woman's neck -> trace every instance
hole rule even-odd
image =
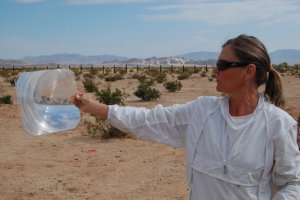
[[[229,102],[229,112],[231,116],[244,116],[253,113],[257,106],[259,100],[259,96],[257,91],[253,92],[245,92],[244,94],[236,95],[230,95]]]

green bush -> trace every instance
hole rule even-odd
[[[85,126],[87,130],[89,136],[96,137],[100,137],[101,139],[118,138],[122,138],[128,136],[128,134],[121,131],[110,125],[108,121],[106,120],[101,120],[100,118],[96,117],[96,119],[94,123],[85,120],[84,123]]]
[[[114,92],[113,93],[109,87],[103,90],[99,91],[96,92],[96,96],[98,101],[107,105],[112,105],[116,104],[120,105],[124,105],[124,103],[125,93],[120,90],[121,89],[116,88]]]
[[[166,81],[166,74],[164,73],[160,73],[156,75],[155,79],[158,83],[162,83]]]
[[[125,69],[120,69],[118,72],[119,74],[124,75],[127,73]]]
[[[149,69],[151,70],[147,70],[146,73],[147,74],[152,77],[156,77],[157,75],[161,74],[159,70],[155,69]]]
[[[91,67],[89,71],[89,73],[93,75],[94,76],[95,76],[99,73],[99,69],[97,68]]]
[[[166,81],[166,73],[160,72],[159,70],[153,69],[151,71],[150,69],[147,73],[150,77],[159,83],[162,83]]]
[[[107,120],[102,120],[98,117],[95,117],[95,121],[93,122],[85,120],[84,124],[87,130],[89,136],[96,137],[100,137],[101,139],[118,138],[126,137],[128,134],[121,131],[110,125]],[[124,105],[124,99],[125,93],[121,91],[121,90],[117,88],[113,93],[109,87],[105,89],[100,91],[97,91],[95,95],[96,95],[98,101],[105,104],[110,105],[116,104],[120,105]]]
[[[123,79],[123,75],[121,74],[117,74],[113,75],[107,75],[109,76],[105,77],[105,81],[109,81],[112,82]]]
[[[136,73],[132,75],[132,79],[137,79],[139,82],[143,82],[149,79],[148,78],[145,74],[138,74]]]
[[[200,76],[203,77],[207,77],[207,72],[205,71],[201,71]]]
[[[6,70],[8,69],[4,70],[1,70],[0,72],[0,76],[6,78],[12,75],[10,75],[10,70]]]
[[[95,83],[90,79],[87,79],[84,81],[83,82],[84,87],[87,92],[98,92],[98,89]]]
[[[212,76],[208,78],[208,81],[211,82],[214,80],[214,76],[213,78]]]
[[[83,76],[85,80],[88,79],[92,79],[96,76],[95,75],[89,72],[87,73],[86,71],[83,75]]]
[[[14,87],[17,81],[18,77],[12,77],[8,79],[8,81],[11,85],[12,86]]]
[[[75,76],[76,76],[76,77],[81,75],[82,73],[82,71],[80,69],[76,68],[72,68],[71,71],[73,71]]]
[[[164,83],[163,85],[165,88],[166,89],[170,92],[173,92],[181,90],[182,86],[181,82],[177,80],[173,81],[169,81]]]
[[[145,101],[148,101],[156,99],[160,97],[161,95],[161,93],[156,89],[152,87],[153,81],[145,81],[139,84],[137,89],[134,93],[134,95],[141,99]]]
[[[201,70],[201,68],[194,68],[193,74],[194,73],[199,73]]]
[[[190,74],[186,72],[184,72],[182,73],[177,76],[178,80],[182,80],[187,79],[190,77]]]
[[[12,104],[13,103],[11,99],[11,95],[5,95],[1,97],[0,98],[0,104]]]
[[[105,74],[100,74],[100,73],[96,76],[100,79],[105,79],[106,74],[105,76]]]

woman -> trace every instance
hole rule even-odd
[[[223,46],[215,70],[217,82],[216,90],[229,95],[222,97],[201,97],[185,104],[166,107],[159,105],[152,109],[112,106],[101,104],[85,94],[78,94],[73,103],[83,111],[108,119],[112,125],[124,131],[133,133],[143,139],[148,139],[171,145],[175,147],[182,147],[186,148],[187,161],[188,181],[190,189],[190,200],[217,200],[226,199],[230,200],[251,199],[271,200],[271,183],[275,185],[278,191],[274,195],[273,199],[300,199],[300,155],[297,143],[297,124],[295,120],[279,107],[284,106],[284,101],[280,76],[271,66],[270,58],[264,45],[256,37],[241,35],[227,41]],[[265,83],[265,90],[262,94],[258,92],[258,87]]]

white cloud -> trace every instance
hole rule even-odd
[[[287,21],[294,17],[291,15],[285,16],[289,13],[299,13],[300,9],[299,0],[261,0],[219,1],[213,1],[179,0],[173,4],[149,7],[147,9],[156,13],[141,16],[147,20],[193,21],[200,21],[212,24],[238,24],[263,20],[278,20],[284,16]]]
[[[44,0],[13,0],[18,3],[22,3],[29,4],[42,2]]]
[[[138,3],[151,2],[155,0],[67,0],[68,3],[73,4],[103,4],[120,3]]]

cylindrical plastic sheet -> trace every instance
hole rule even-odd
[[[72,104],[70,97],[75,94],[77,90],[74,74],[71,70],[65,69],[57,69],[55,70],[47,70],[23,73],[18,79],[16,84],[17,92],[17,97],[22,119],[23,127],[28,133],[35,136],[40,135],[54,133],[71,129],[76,128],[80,120],[80,112],[78,108]]]

